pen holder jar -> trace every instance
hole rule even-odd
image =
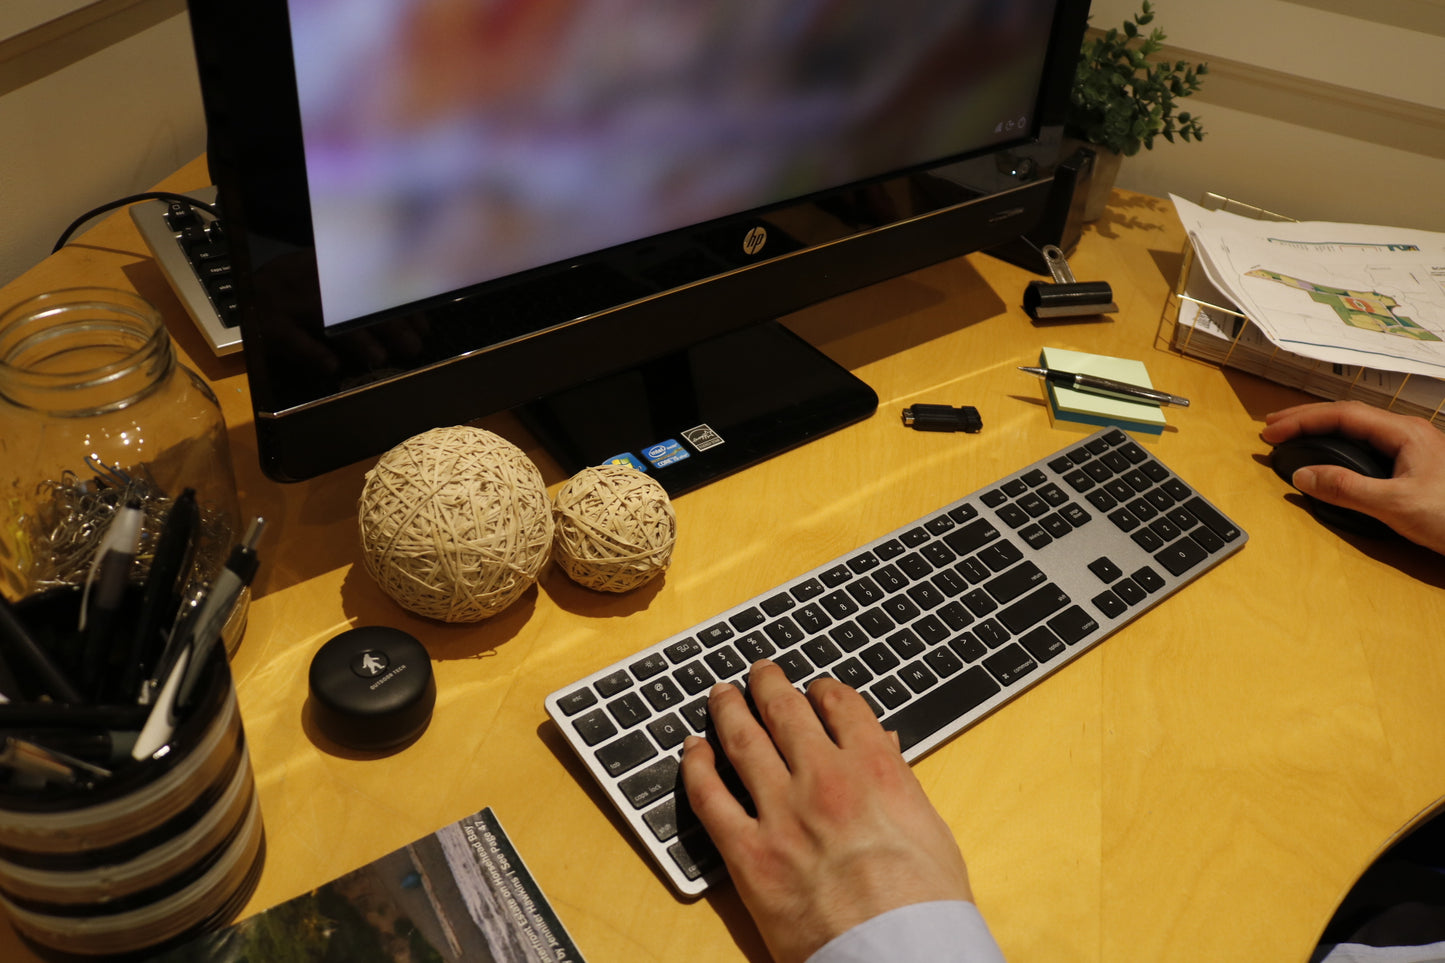
[[[13,738],[3,743],[9,765],[0,769],[0,908],[19,932],[46,956],[135,954],[178,943],[229,922],[251,896],[264,862],[264,827],[229,663],[219,646],[212,648],[197,680],[196,694],[161,749],[139,761],[130,757],[137,730],[150,709],[129,703],[110,706],[14,701],[0,706],[4,732],[73,757],[72,770],[56,767],[57,774],[13,763]],[[73,642],[80,592],[63,587],[25,600],[14,609],[30,638],[62,668],[67,664],[57,655]]]
[[[145,510],[141,545],[130,579],[144,580],[161,519],[183,488],[194,488],[201,518],[186,595],[202,588],[218,573],[240,533],[238,502],[225,425],[217,399],[202,379],[177,361],[169,335],[156,309],[134,294],[120,290],[79,288],[39,295],[0,314],[0,593],[14,600],[58,586],[83,584],[96,549],[115,511],[133,497]],[[249,594],[244,594],[222,635],[228,652],[233,652],[242,632]]]

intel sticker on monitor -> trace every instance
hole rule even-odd
[[[669,439],[643,449],[643,456],[655,467],[659,469],[690,457],[688,453],[676,439]]]

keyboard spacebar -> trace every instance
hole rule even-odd
[[[980,666],[975,666],[964,673],[951,679],[902,708],[883,721],[884,728],[897,731],[901,750],[906,751],[969,712],[1000,690],[999,684]]]

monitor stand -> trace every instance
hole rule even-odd
[[[776,321],[739,329],[622,372],[585,383],[517,409],[518,416],[569,475],[589,466],[622,461],[644,469],[674,497],[873,414],[879,399],[867,384]]]

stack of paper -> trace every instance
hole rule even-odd
[[[1347,224],[1268,221],[1203,208],[1174,196],[1173,201],[1190,239],[1196,261],[1184,287],[1173,342],[1182,352],[1237,367],[1327,398],[1349,397],[1430,417],[1445,399],[1445,359],[1445,233]]]

